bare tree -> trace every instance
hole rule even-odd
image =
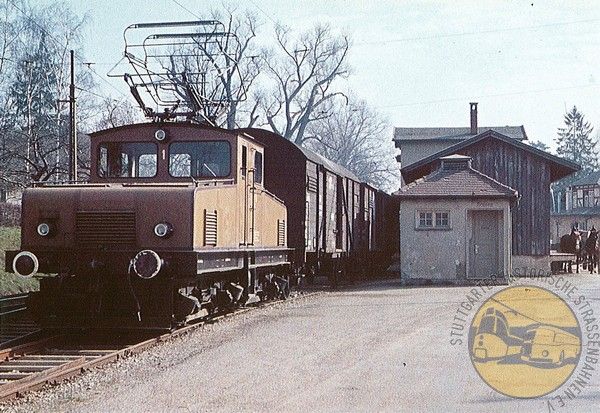
[[[142,121],[141,113],[138,107],[132,105],[129,101],[123,100],[117,100],[110,98],[106,98],[101,104],[100,111],[98,119],[94,122],[93,129],[98,130],[106,129],[134,123]]]
[[[389,126],[374,109],[370,108],[365,102],[351,98],[349,105],[335,100],[327,111],[332,115],[311,123],[304,138],[305,145],[333,161],[344,166],[362,179],[380,188],[391,189],[399,185],[399,174],[398,165],[394,156],[394,147],[389,136]]]
[[[293,39],[290,29],[278,25],[274,31],[278,49],[265,59],[266,73],[273,81],[275,92],[262,103],[266,121],[273,131],[301,145],[304,141],[307,128],[311,122],[322,120],[331,115],[326,109],[333,98],[344,94],[334,90],[332,86],[335,81],[348,75],[349,71],[346,59],[349,48],[349,41],[347,37],[334,34],[329,26],[317,25],[310,30],[301,34],[299,38]]]

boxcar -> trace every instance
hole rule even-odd
[[[297,269],[311,278],[318,276],[328,276],[335,282],[339,276],[360,277],[384,266],[385,257],[393,255],[390,240],[394,238],[386,222],[392,213],[391,223],[395,222],[391,197],[364,182],[349,170],[272,132],[259,129],[242,130],[265,146],[265,166],[271,173],[265,177],[265,188],[283,200],[288,210],[288,246],[294,249],[294,263]]]

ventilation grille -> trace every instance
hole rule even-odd
[[[205,209],[204,212],[204,246],[217,246],[217,210],[209,211]]]
[[[441,169],[449,171],[453,171],[467,169],[469,168],[469,163],[470,163],[469,159],[464,159],[466,160],[455,160],[451,161],[447,160],[443,160],[441,164]]]
[[[277,245],[280,246],[285,246],[285,242],[286,226],[285,220],[278,220],[277,223]]]
[[[76,216],[76,239],[78,243],[91,245],[108,245],[112,244],[125,245],[135,245],[136,241],[136,224],[134,211],[77,211]]]
[[[317,192],[317,178],[309,175],[307,177],[307,190],[311,192]]]

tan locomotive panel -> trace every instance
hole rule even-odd
[[[258,166],[254,162],[256,152],[263,153],[262,147],[241,135],[238,139],[237,152],[237,165],[239,165],[235,182],[227,181],[200,184],[194,194],[194,229],[193,244],[195,249],[210,248],[238,248],[242,247],[253,248],[280,246],[286,246],[286,233],[281,240],[282,222],[284,232],[287,215],[286,209],[282,202],[264,189],[262,182],[256,182],[256,171]],[[246,165],[243,164],[242,153],[244,146],[246,150]],[[213,235],[215,222],[216,224],[216,241]]]

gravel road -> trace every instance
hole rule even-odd
[[[470,361],[466,345],[450,345],[450,328],[458,307],[471,287],[435,288],[402,288],[396,280],[388,280],[337,291],[321,293],[238,315],[153,348],[141,354],[88,373],[69,382],[28,396],[18,402],[1,406],[4,411],[127,412],[164,411],[461,411],[548,411],[548,402],[554,394],[542,399],[516,400],[497,394],[479,378]],[[594,372],[591,382],[583,392],[561,409],[553,404],[557,411],[587,411],[600,405],[600,372]],[[600,315],[598,277],[579,276],[573,280],[588,297],[594,297],[594,311]]]

